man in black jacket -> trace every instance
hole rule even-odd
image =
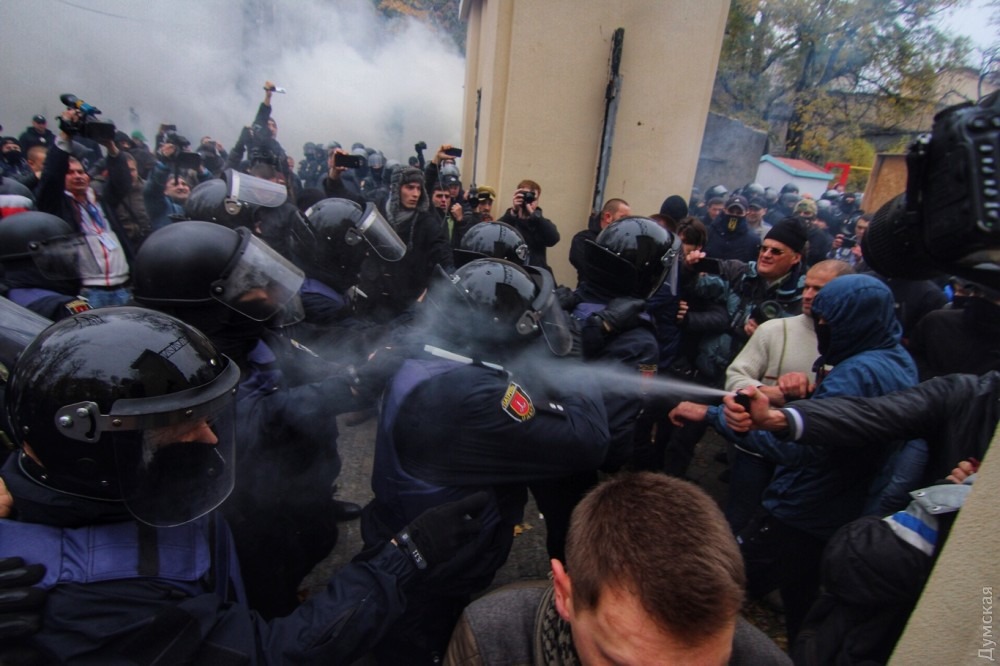
[[[551,270],[546,260],[546,249],[559,243],[560,235],[555,224],[544,216],[539,205],[541,186],[534,181],[525,179],[519,183],[512,199],[512,207],[510,207],[499,220],[512,226],[520,232],[524,238],[529,250],[528,264]]]
[[[453,259],[446,226],[430,208],[430,200],[424,188],[424,174],[418,167],[405,167],[394,172],[390,190],[390,196],[384,216],[406,245],[406,254],[401,260],[390,262],[372,253],[362,262],[359,287],[363,295],[358,302],[358,313],[378,323],[387,323],[401,314],[415,302],[425,289],[435,267],[439,265],[447,272],[453,271]]]

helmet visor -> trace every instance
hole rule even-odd
[[[662,266],[662,270],[647,298],[652,297],[666,283],[672,294],[677,295],[679,275],[679,269],[680,263],[676,260],[682,251],[682,246],[678,235],[672,233],[672,243],[670,248],[665,252],[660,260]]]
[[[346,237],[346,242],[351,245],[357,244],[363,238],[382,259],[392,262],[402,259],[406,251],[406,246],[396,233],[388,222],[379,212],[374,204],[368,203],[365,208],[360,220],[353,229],[348,230]]]
[[[52,321],[5,298],[0,297],[0,320],[3,324],[0,328],[0,385],[8,380],[8,372],[21,351],[40,333],[52,324]],[[0,421],[4,416],[0,415]]]
[[[539,288],[538,295],[532,305],[532,310],[528,312],[522,317],[522,322],[526,317],[531,319],[540,330],[551,352],[557,356],[564,356],[570,353],[573,342],[568,315],[561,307],[555,293],[555,283],[551,274],[543,269],[529,268],[528,269]],[[522,323],[518,322],[518,330],[522,328]]]
[[[93,275],[100,274],[100,269],[91,249],[82,235],[72,235],[53,238],[38,242],[32,242],[29,246],[29,252],[35,265],[45,278],[55,280],[76,280],[82,275]]]
[[[235,475],[235,388],[239,378],[238,366],[230,362],[224,372],[208,385],[153,398],[118,400],[113,406],[107,422],[110,426],[121,495],[127,509],[139,521],[156,526],[176,526],[198,518],[220,505],[233,489]]]
[[[229,186],[229,196],[234,199],[247,204],[256,205],[272,208],[282,205],[287,200],[287,190],[284,185],[229,169],[226,173]]]
[[[243,251],[237,254],[236,262],[226,271],[224,276],[212,284],[212,296],[229,307],[257,321],[266,321],[283,309],[297,293],[304,280],[302,271],[263,242],[247,233]]]

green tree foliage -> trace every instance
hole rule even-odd
[[[787,155],[820,161],[844,157],[829,151],[846,150],[845,140],[889,134],[917,114],[934,108],[937,73],[963,64],[969,50],[968,39],[948,37],[935,24],[934,17],[964,0],[732,0],[713,98],[713,110],[769,131],[773,141],[784,145]]]
[[[463,54],[465,50],[465,25],[460,19],[460,0],[371,0],[376,8],[383,14],[390,17],[409,16],[433,24],[441,31],[451,36]]]

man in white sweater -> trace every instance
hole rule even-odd
[[[774,404],[784,405],[785,401],[806,398],[812,391],[815,381],[814,363],[819,355],[811,310],[812,302],[821,289],[834,278],[856,272],[848,263],[837,260],[824,260],[811,267],[807,273],[802,298],[802,314],[796,316],[769,320],[759,326],[727,369],[725,387],[727,391],[735,391],[748,386],[758,387]],[[759,503],[760,495],[773,473],[773,465],[766,462],[757,454],[744,450],[736,443],[731,443],[729,454],[731,467],[729,495],[725,509],[726,516],[735,533],[741,529]]]

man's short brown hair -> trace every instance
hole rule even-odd
[[[606,201],[601,210],[601,214],[609,213],[613,215],[618,213],[618,212],[622,206],[630,206],[624,199],[618,198],[613,198]]]
[[[519,190],[525,189],[528,190],[532,190],[536,192],[540,197],[541,191],[541,187],[536,181],[525,179],[518,183],[516,189]]]
[[[697,486],[673,477],[647,472],[621,475],[604,482],[588,494],[573,512],[566,547],[566,563],[572,586],[575,608],[596,609],[602,592],[612,586],[636,596],[651,618],[663,629],[692,643],[715,635],[734,619],[744,600],[745,575],[741,553],[727,523],[714,501]]]

